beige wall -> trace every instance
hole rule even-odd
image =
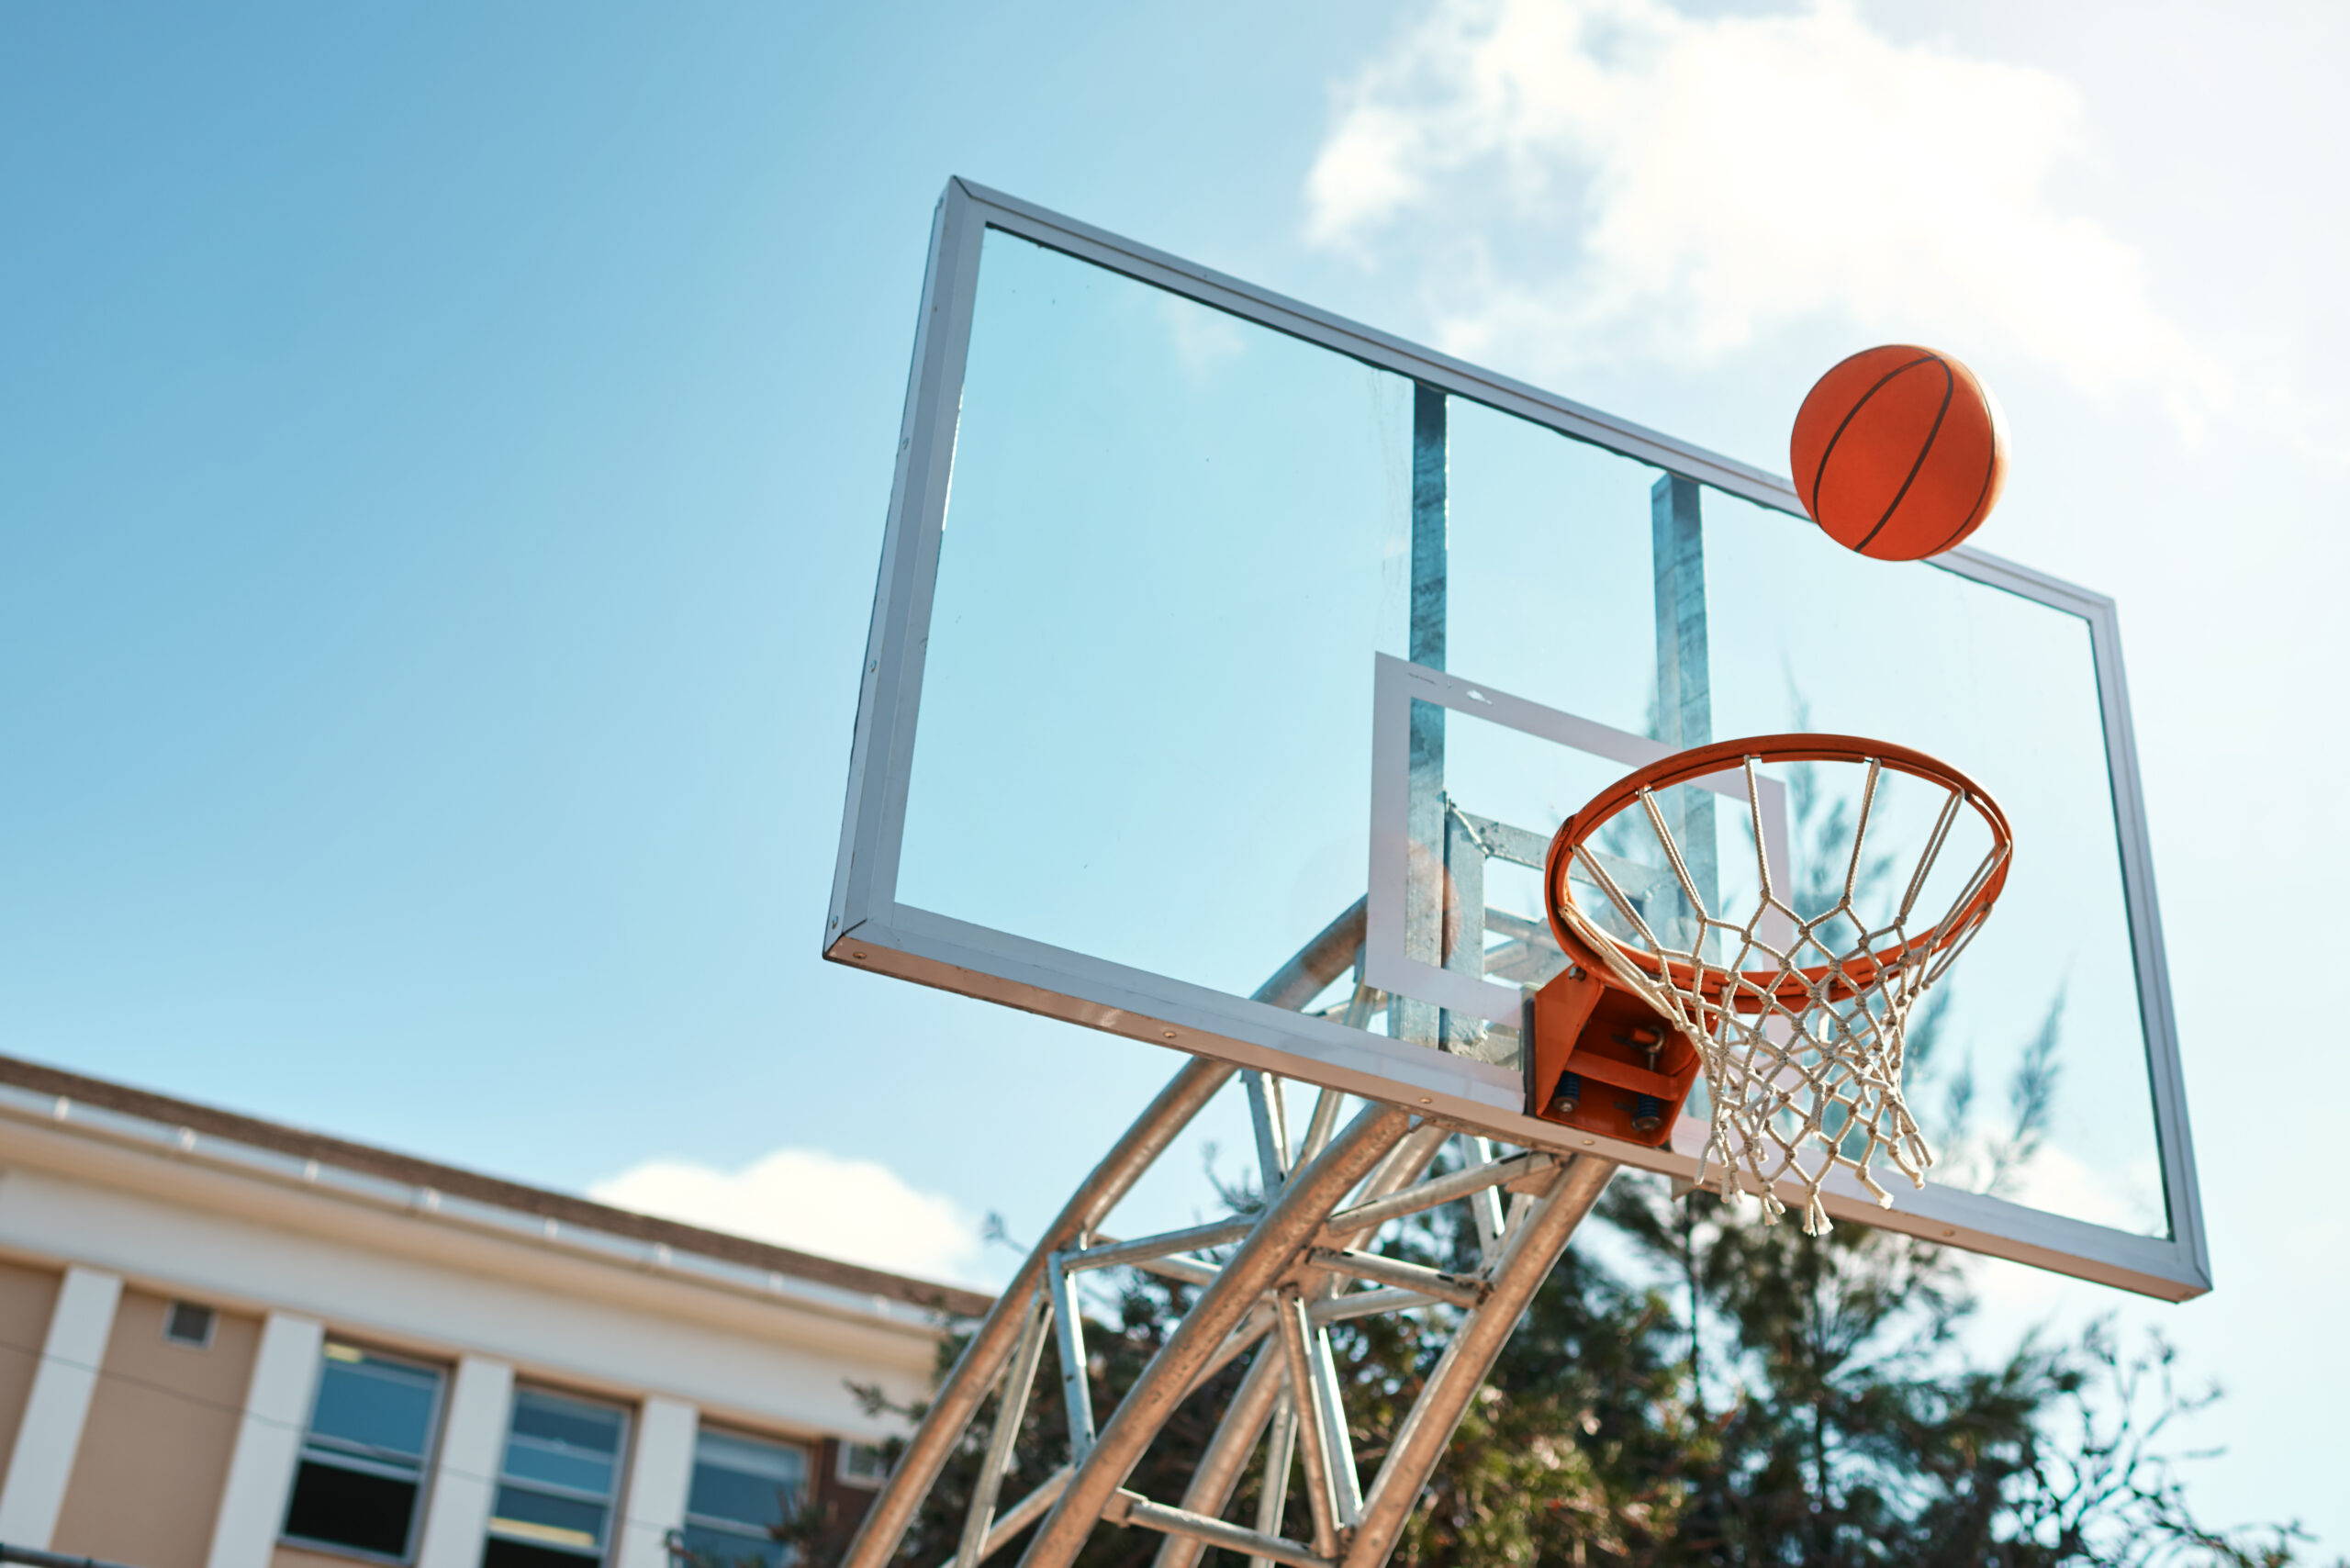
[[[162,1338],[168,1298],[134,1289],[124,1290],[53,1542],[55,1551],[151,1568],[203,1568],[259,1344],[259,1318],[219,1312],[211,1346],[200,1350]]]
[[[352,1568],[353,1558],[281,1544],[275,1547],[270,1562],[270,1568]]]
[[[6,1473],[51,1316],[62,1273],[0,1260],[0,1474]]]

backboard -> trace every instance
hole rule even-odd
[[[2210,1288],[2112,601],[1966,547],[1916,565],[1863,560],[1818,533],[1785,480],[957,180],[936,219],[866,665],[825,953],[830,959],[1418,1109],[1500,1139],[1688,1176],[1706,1125],[1685,1113],[1662,1148],[1598,1137],[1532,1115],[1526,996],[1564,964],[1543,923],[1541,853],[1562,818],[1632,767],[1710,739],[1804,729],[1877,736],[1942,756],[1993,790],[2016,828],[2016,866],[1997,913],[1912,1028],[1909,1097],[1937,1152],[1932,1182],[1882,1210],[1854,1184],[1830,1186],[1828,1213],[2175,1300]],[[1716,812],[1717,875],[1804,886],[1854,804],[1825,773],[1772,768],[1751,812],[1741,786],[1684,788],[1692,820]]]

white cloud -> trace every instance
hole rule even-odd
[[[915,1189],[878,1161],[840,1159],[820,1151],[787,1148],[775,1151],[733,1172],[684,1160],[649,1160],[589,1186],[589,1195],[597,1201],[836,1259],[934,1279],[976,1282],[981,1241],[977,1223],[950,1198]]]
[[[1628,355],[1706,365],[1793,321],[1841,319],[1873,337],[1998,346],[2051,365],[2083,392],[2151,388],[2189,424],[2222,396],[2221,375],[2155,305],[2139,252],[2058,199],[2052,183],[2091,160],[2086,109],[2077,89],[2055,73],[1887,39],[1840,0],[1774,17],[1688,17],[1659,0],[1443,0],[1335,95],[1334,122],[1307,179],[1310,238],[1370,258],[1402,255],[1421,270],[1446,348],[1475,356],[1503,345],[1548,367]]]

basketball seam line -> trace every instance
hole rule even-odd
[[[1937,554],[1950,548],[1978,523],[1998,465],[1999,452],[1995,431],[1993,442],[1986,459],[1986,471],[1976,501],[1960,525],[1928,554]]]
[[[1811,488],[1810,508],[1815,522],[1818,521],[1818,491],[1824,480],[1825,467],[1841,436],[1861,409],[1883,386],[1906,371],[1937,358],[1930,353],[1888,371],[1849,409],[1821,454]]]
[[[1945,374],[1945,388],[1933,422],[1908,475],[1879,521],[1853,548],[1863,552],[1893,517],[1929,455],[1946,415],[1954,392],[1955,378],[1947,363],[1937,359]]]

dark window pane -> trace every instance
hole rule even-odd
[[[615,1465],[611,1457],[585,1453],[517,1435],[509,1442],[504,1467],[506,1476],[515,1480],[540,1481],[598,1495],[609,1495],[612,1492]]]
[[[699,1435],[688,1513],[712,1520],[741,1523],[754,1528],[754,1534],[792,1517],[803,1492],[808,1462],[806,1451],[796,1446],[705,1430]]]
[[[572,1551],[520,1541],[492,1538],[487,1544],[482,1560],[483,1568],[584,1568],[599,1561],[598,1554]]]
[[[622,1418],[621,1411],[526,1389],[516,1394],[510,1429],[514,1436],[542,1439],[574,1450],[610,1456],[619,1452]]]
[[[783,1522],[798,1509],[799,1488],[764,1476],[749,1475],[705,1463],[696,1465],[688,1509],[693,1515],[763,1527]]]
[[[436,1372],[385,1361],[340,1346],[330,1346],[324,1363],[310,1430],[314,1436],[338,1439],[375,1457],[420,1460],[427,1448],[440,1379]]]
[[[607,1510],[603,1505],[561,1497],[509,1485],[499,1487],[490,1527],[560,1548],[591,1551],[600,1547]]]
[[[194,1347],[209,1348],[217,1317],[212,1308],[185,1301],[173,1301],[170,1306],[165,1322],[164,1338],[175,1342]]]
[[[880,1449],[861,1443],[845,1442],[841,1445],[839,1471],[842,1479],[857,1484],[878,1486],[887,1481],[889,1466]]]
[[[595,1493],[598,1498],[611,1495],[611,1460],[594,1453],[577,1453],[519,1436],[505,1447],[505,1474],[513,1481],[553,1481],[554,1485],[567,1485],[577,1493]]]
[[[297,1471],[284,1533],[291,1536],[394,1557],[405,1556],[419,1489],[416,1483],[361,1473],[306,1460]]]
[[[683,1530],[683,1540],[693,1568],[775,1568],[792,1560],[794,1553],[782,1543],[767,1539],[717,1530],[706,1527],[689,1525]]]

